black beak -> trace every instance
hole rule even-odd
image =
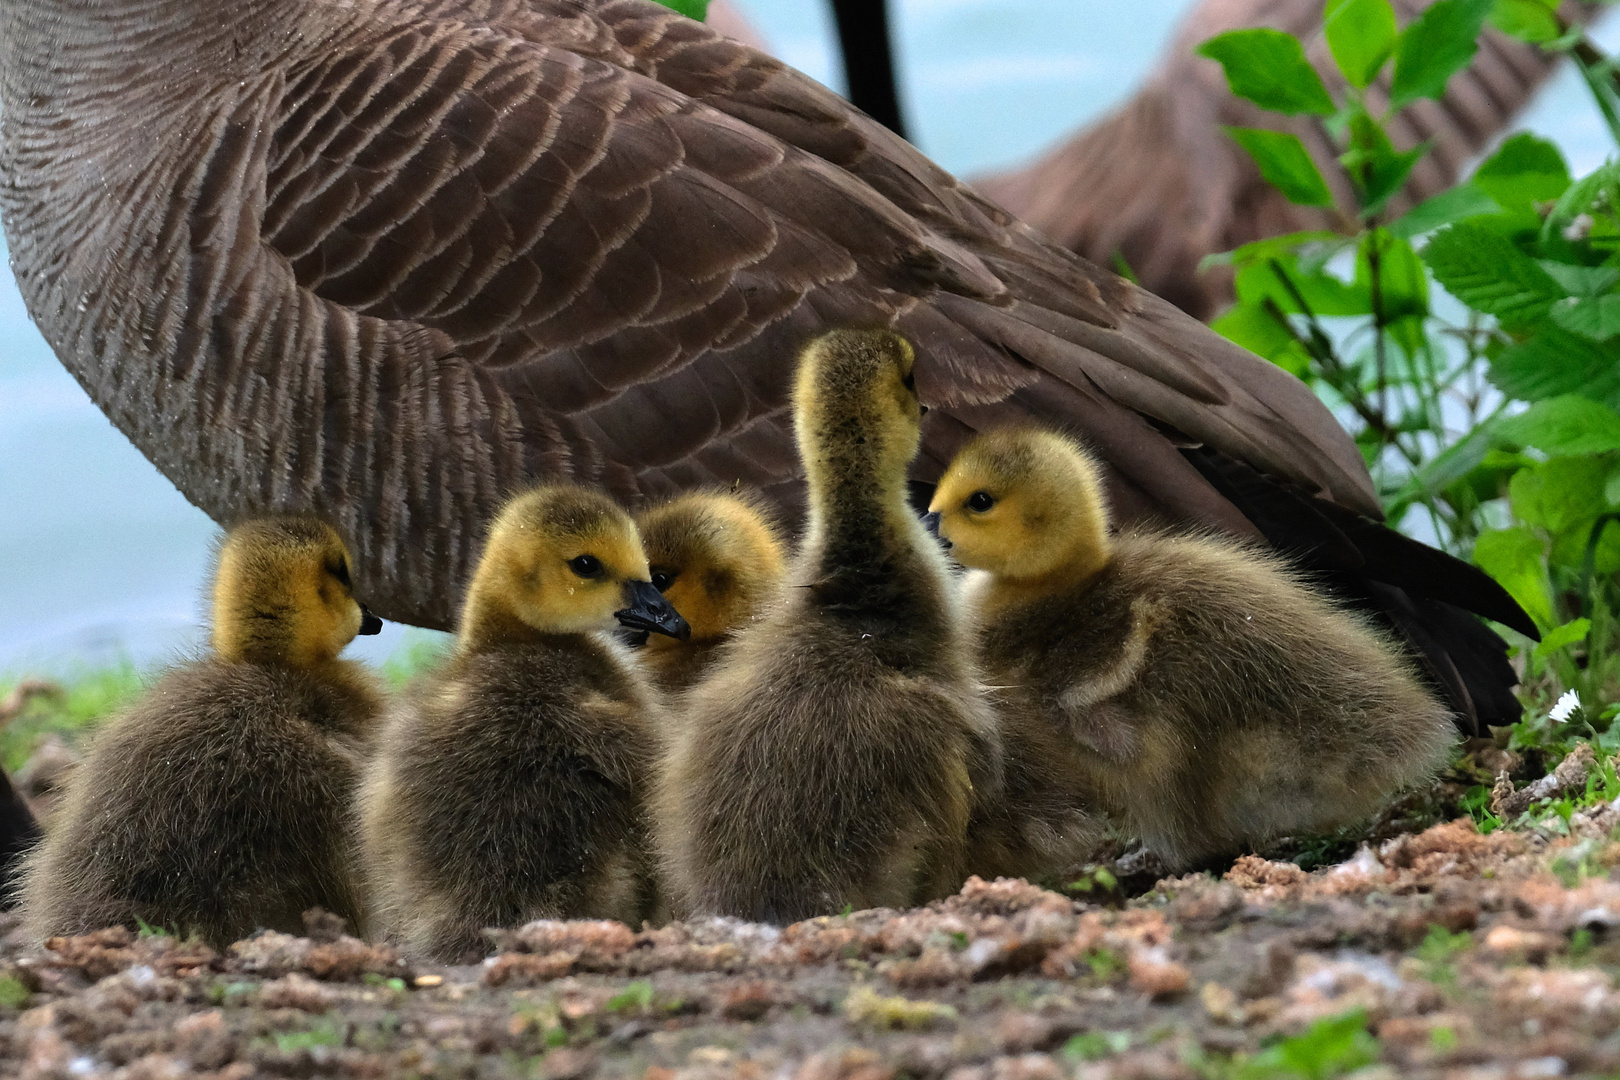
[[[364,603],[360,604],[362,620],[357,633],[362,636],[378,635],[383,627],[383,621],[371,611]]]
[[[633,630],[644,630],[683,640],[690,636],[690,628],[686,621],[649,581],[632,581],[627,584],[628,606],[614,614],[620,625]]]
[[[922,522],[927,530],[941,546],[943,550],[948,551],[952,548],[952,543],[941,535],[940,530],[941,516],[940,512],[930,512],[922,515]]]

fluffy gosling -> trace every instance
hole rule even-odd
[[[644,815],[649,778],[659,747],[659,699],[608,632],[615,622],[664,634],[685,634],[685,624],[650,582],[646,557],[630,516],[603,495],[568,485],[540,487],[509,502],[495,522],[466,598],[457,645],[447,663],[387,727],[363,788],[361,817],[365,862],[381,924],[419,955],[446,960],[471,960],[485,951],[481,930],[542,918],[615,918],[637,925],[655,902]]]
[[[675,742],[661,775],[655,820],[676,911],[784,923],[853,906],[906,907],[956,889],[963,875],[966,829],[975,798],[999,781],[999,746],[942,555],[906,503],[906,471],[919,446],[921,408],[914,388],[912,348],[890,332],[838,331],[815,340],[802,355],[794,397],[796,432],[808,482],[809,528],[783,598],[719,657],[710,675],[684,698]]]
[[[732,494],[699,491],[683,495],[639,513],[636,520],[648,556],[652,583],[686,620],[692,631],[686,640],[663,635],[649,635],[639,655],[665,691],[682,691],[698,681],[716,658],[720,649],[739,629],[748,625],[779,592],[785,569],[784,547],[775,527],[753,500]]]
[[[22,893],[25,922],[35,939],[139,922],[198,935],[218,948],[262,928],[301,933],[303,911],[318,905],[364,929],[359,883],[354,876],[349,815],[367,741],[384,703],[379,689],[362,667],[336,657],[356,634],[376,633],[382,625],[353,596],[349,553],[333,529],[309,517],[276,517],[245,522],[230,531],[221,549],[213,589],[212,654],[168,671],[141,700],[97,735],[87,758],[74,774],[45,839],[28,860]]]
[[[983,620],[982,647],[992,679],[1025,695],[1022,708],[1038,710],[1086,751],[1079,783],[1172,869],[1228,857],[1283,835],[1321,832],[1368,817],[1400,787],[1422,780],[1443,762],[1454,732],[1446,709],[1426,690],[1401,652],[1356,614],[1331,605],[1277,558],[1217,538],[1133,532],[1112,538],[1095,465],[1075,443],[1051,431],[1014,429],[986,433],[964,447],[942,478],[930,508],[956,559],[983,572],[968,584]]]

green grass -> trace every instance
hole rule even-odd
[[[1381,1052],[1378,1041],[1367,1029],[1367,1015],[1359,1009],[1318,1021],[1301,1035],[1280,1040],[1254,1054],[1238,1054],[1230,1058],[1207,1057],[1190,1062],[1208,1080],[1284,1080],[1289,1077],[1307,1080],[1334,1080],[1378,1061]]]
[[[0,731],[0,761],[8,772],[21,768],[42,738],[50,733],[58,734],[71,744],[79,740],[107,717],[133,700],[143,688],[143,677],[131,662],[126,661],[113,667],[81,670],[56,680],[64,692],[59,696],[37,696],[31,699],[21,713]],[[5,699],[23,678],[15,675],[0,677],[0,699]]]
[[[71,746],[78,745],[104,721],[136,699],[159,670],[143,671],[127,660],[107,667],[70,669],[67,674],[49,679],[61,688],[62,694],[32,697],[22,711],[0,730],[0,763],[9,774],[20,770],[46,736],[56,734]],[[376,669],[393,691],[403,689],[413,678],[439,664],[450,649],[450,637],[422,632],[409,634],[399,649]],[[21,682],[37,677],[27,672],[0,673],[0,700],[4,700]]]

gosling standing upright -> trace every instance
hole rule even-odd
[[[1442,763],[1454,733],[1447,710],[1421,685],[1410,663],[1358,615],[1331,605],[1276,558],[1220,539],[1132,531],[1111,539],[1095,466],[1074,442],[1048,430],[1010,429],[983,435],[964,447],[941,479],[931,509],[957,560],[986,572],[968,584],[982,618],[985,661],[993,679],[1026,694],[1025,706],[1038,709],[1085,750],[1083,785],[1171,868],[1230,855],[1281,835],[1320,832],[1365,818],[1401,786],[1423,779]]]
[[[645,555],[630,516],[601,494],[566,485],[541,487],[511,501],[495,521],[464,606],[460,638],[448,663],[386,729],[362,796],[362,835],[374,900],[383,926],[423,956],[462,961],[483,952],[480,930],[542,918],[603,917],[639,923],[654,898],[644,814],[650,775],[659,747],[657,697],[608,631],[615,621],[656,632],[682,634],[686,625],[651,584]]]
[[[640,655],[664,690],[685,690],[707,672],[723,645],[754,620],[780,591],[785,567],[783,544],[772,521],[761,511],[756,499],[714,491],[698,491],[661,503],[637,515],[637,523],[647,552],[652,582],[688,622],[692,634],[684,640],[662,635],[649,636]]]
[[[809,528],[783,600],[737,641],[683,700],[677,739],[661,775],[656,824],[676,909],[783,923],[851,906],[908,906],[956,888],[961,879],[966,827],[976,794],[993,787],[999,773],[999,746],[941,554],[906,503],[906,469],[918,448],[921,409],[914,389],[912,347],[892,332],[838,331],[815,340],[803,355],[794,396],[796,431],[809,485]]]
[[[334,531],[317,519],[284,517],[249,521],[232,529],[221,548],[213,593],[212,654],[167,672],[140,701],[96,736],[88,757],[75,774],[45,841],[28,860],[22,894],[25,920],[34,937],[80,933],[112,924],[149,924],[197,934],[218,947],[262,928],[299,932],[302,912],[317,905],[361,925],[360,887],[352,872],[349,814],[368,738],[383,706],[380,691],[364,668],[336,657],[356,634],[376,633],[381,624],[352,595],[348,550]]]

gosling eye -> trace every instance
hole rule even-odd
[[[599,559],[593,555],[583,554],[568,561],[569,568],[580,578],[589,579],[596,578],[602,574],[603,568]]]
[[[915,394],[916,388],[915,372],[913,371],[903,376],[901,381],[903,386],[909,391]]]
[[[347,559],[341,559],[327,567],[328,572],[344,587],[352,590],[352,581]]]
[[[966,501],[967,508],[977,513],[986,512],[994,506],[996,501],[988,492],[980,490],[970,495]]]
[[[660,593],[666,592],[676,579],[677,575],[676,571],[663,570],[652,570],[650,577],[651,583]]]

